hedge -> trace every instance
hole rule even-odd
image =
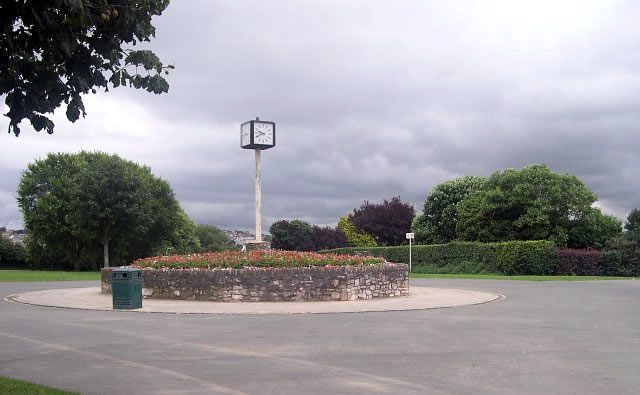
[[[603,274],[610,276],[640,276],[640,240],[632,240],[621,238],[608,247],[604,252]]]
[[[593,249],[579,249],[559,248],[556,250],[558,263],[556,270],[554,274],[561,275],[586,275],[599,276],[603,274],[604,262],[604,255],[601,251]]]
[[[443,268],[447,267],[451,270],[455,270],[457,266],[470,262],[481,263],[483,268],[482,272],[490,273],[495,272],[495,268],[490,267],[490,263],[495,261],[495,257],[491,255],[492,247],[488,244],[469,242],[457,242],[453,243],[436,245],[417,245],[412,247],[412,255],[413,271],[418,272],[420,266],[431,266],[439,268]],[[408,263],[409,259],[409,246],[397,246],[393,247],[350,247],[320,252],[333,252],[341,254],[350,254],[362,252],[369,253],[374,256],[384,257],[387,261]]]
[[[595,275],[603,273],[603,262],[602,253],[594,250],[575,252],[565,249],[557,249],[552,241],[510,241],[500,243],[456,242],[434,245],[415,245],[412,252],[413,273],[455,273],[478,274],[535,275],[571,274],[580,275]],[[389,261],[407,263],[409,259],[409,246],[398,246],[396,247],[354,247],[323,251],[321,253],[331,252],[345,254],[365,253],[384,258]]]

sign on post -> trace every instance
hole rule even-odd
[[[409,273],[411,273],[412,265],[412,241],[414,238],[414,233],[406,233],[406,239],[410,240],[409,241]]]

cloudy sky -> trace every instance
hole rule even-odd
[[[174,63],[169,93],[157,96],[125,88],[86,97],[87,117],[71,125],[64,117],[64,110],[57,113],[55,134],[37,133],[24,123],[20,138],[0,133],[0,226],[21,227],[21,216],[15,204],[15,190],[20,174],[28,163],[53,151],[102,150],[151,166],[153,172],[169,180],[186,212],[197,222],[229,228],[253,227],[253,152],[239,148],[239,124],[256,116],[277,122],[277,148],[263,152],[263,222],[265,230],[277,218],[302,218],[318,224],[332,224],[365,200],[378,201],[398,195],[420,208],[429,190],[438,183],[462,175],[487,175],[496,170],[544,162],[556,171],[576,174],[598,195],[604,212],[624,218],[633,207],[640,207],[640,29],[640,3],[632,1],[413,1],[179,1],[174,1],[163,15],[155,19],[157,37],[150,45],[163,60]],[[6,130],[9,122],[3,116],[0,128]]]

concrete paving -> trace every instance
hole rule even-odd
[[[507,296],[498,302],[448,309],[340,314],[240,315],[155,314],[60,309],[0,301],[0,375],[17,378],[89,394],[158,393],[247,393],[308,394],[393,393],[510,394],[517,393],[636,394],[640,386],[640,281],[544,282],[458,280],[412,280],[412,285],[483,291]],[[13,294],[46,289],[98,286],[97,282],[77,283],[0,283],[0,299]]]
[[[412,286],[409,296],[350,301],[302,302],[219,302],[149,299],[144,299],[142,308],[128,311],[137,312],[186,314],[300,314],[373,312],[418,310],[459,307],[496,301],[503,296],[493,293],[454,289],[420,287]],[[78,309],[112,311],[112,294],[100,294],[100,287],[85,287],[34,291],[11,295],[5,298],[9,301],[41,306]]]

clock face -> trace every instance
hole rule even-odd
[[[269,123],[260,123],[256,122],[254,125],[254,143],[257,144],[270,145],[274,145],[274,131],[273,124]]]
[[[251,124],[252,123],[248,122],[241,126],[241,146],[245,146],[249,144],[250,144],[250,134]]]

